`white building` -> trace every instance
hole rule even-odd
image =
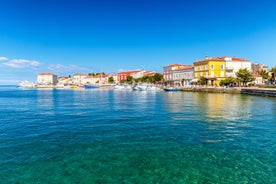
[[[164,66],[163,69],[163,76],[165,81],[172,81],[173,79],[173,71],[176,70],[180,69],[182,67],[186,65],[178,64],[170,64],[172,65]]]
[[[115,84],[119,83],[118,76],[117,74],[110,74],[108,77],[108,78],[111,77],[113,78],[114,84]]]
[[[94,85],[96,84],[100,85],[103,84],[107,84],[108,82],[108,76],[106,75],[104,75],[100,74],[102,75],[90,76],[89,75],[83,78],[82,80],[82,84],[90,84]]]
[[[145,71],[143,70],[137,70],[137,72],[134,72],[130,75],[135,79],[137,79],[143,77],[143,75]]]
[[[251,61],[241,58],[224,57],[224,59],[226,63],[226,77],[234,77],[235,79],[236,75],[236,71],[237,72],[241,69],[249,69],[247,70],[251,72]]]
[[[74,74],[73,79],[73,83],[75,84],[79,84],[77,85],[81,84],[85,84],[85,79],[88,75],[81,73],[78,73]]]
[[[193,80],[194,76],[194,67],[192,66],[183,66],[179,68],[180,69],[174,70],[172,72],[172,79],[170,80],[174,81],[174,85],[184,85],[182,86],[190,85],[192,80]]]
[[[58,76],[52,73],[40,73],[39,75],[38,73],[37,79],[37,83],[40,84],[54,85],[58,83],[57,77]]]

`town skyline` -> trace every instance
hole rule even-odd
[[[212,57],[222,56],[239,57],[247,59],[255,63],[265,64],[270,68],[275,67],[276,29],[276,16],[274,12],[276,4],[273,0],[261,1],[257,0],[251,1],[219,1],[212,0],[207,2],[198,0],[194,2],[173,0],[174,1],[149,1],[137,0],[129,1],[123,0],[115,1],[105,0],[100,2],[96,1],[50,1],[12,0],[1,2],[0,23],[0,84],[16,84],[21,80],[35,80],[38,73],[51,72],[61,76],[66,74],[98,72],[103,72],[111,74],[123,71],[139,69],[150,70],[162,73],[162,67],[174,63],[192,65],[195,61],[204,59],[206,55]]]

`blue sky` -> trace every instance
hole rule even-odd
[[[38,73],[43,72],[52,72],[58,75],[72,75],[78,72],[97,72],[116,73],[123,70],[143,69],[162,72],[162,67],[171,63],[192,64],[196,60],[202,59],[206,56],[233,56],[246,58],[255,63],[262,63],[272,67],[276,65],[276,1],[272,0],[144,0],[58,0],[0,0],[0,84],[15,84],[22,80],[28,80],[35,81]]]

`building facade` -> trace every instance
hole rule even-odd
[[[178,70],[182,67],[186,65],[179,64],[177,63],[173,64],[171,64],[167,66],[164,66],[163,69],[163,76],[165,81],[169,82],[173,81],[173,71]]]
[[[253,75],[254,74],[259,73],[261,71],[269,72],[269,70],[267,66],[262,64],[252,64],[251,67]]]
[[[224,59],[220,57],[216,57],[216,58],[213,57],[209,58],[207,57],[203,60],[202,60],[194,62],[194,75],[195,81],[197,81],[201,78],[199,77],[206,77],[204,78],[208,79],[208,84],[211,85],[217,84],[218,86],[219,81],[225,79],[226,75],[226,69],[225,71],[226,65],[226,63]]]
[[[194,62],[194,76],[197,81],[201,78],[199,77],[204,77],[208,79],[208,84],[211,85],[215,85],[213,84],[219,85],[219,82],[227,77],[236,77],[236,72],[238,72],[240,68],[241,69],[245,69],[245,68],[251,71],[251,61],[241,58],[240,58],[224,56],[222,57],[213,57],[209,58],[207,57],[203,60]]]
[[[174,70],[172,72],[172,80],[174,84],[174,85],[178,85],[183,86],[190,85],[194,77],[194,66],[183,66],[179,68],[180,69]]]
[[[241,69],[246,69],[251,72],[251,61],[247,60],[243,58],[229,57],[223,57],[223,58],[226,62],[226,77],[232,77],[236,78],[236,73]]]
[[[58,83],[58,80],[57,75],[56,75],[52,73],[40,73],[39,75],[38,73],[37,79],[37,83],[41,84],[50,85],[54,85]]]
[[[81,73],[76,73],[75,75],[74,73],[73,79],[73,83],[79,85],[85,84],[85,79],[88,75]]]
[[[117,78],[119,82],[123,80],[126,80],[128,76],[132,76],[134,78],[139,78],[143,76],[142,73],[144,71],[140,70],[132,70],[134,71],[129,71],[119,72],[117,76]]]

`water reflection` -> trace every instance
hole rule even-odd
[[[201,141],[211,143],[229,140],[233,140],[234,137],[243,137],[247,131],[252,129],[255,125],[254,117],[267,118],[269,117],[264,117],[264,112],[261,112],[259,105],[263,103],[264,108],[271,108],[263,98],[259,99],[255,97],[249,96],[226,94],[193,93],[182,92],[184,93],[172,93],[164,94],[164,102],[167,112],[169,112],[171,117],[170,120],[172,126],[193,126],[201,136]],[[272,114],[268,110],[267,114]],[[275,103],[274,101],[271,105]]]
[[[55,102],[54,91],[56,90],[52,89],[37,89],[36,91],[37,99],[36,97],[37,103],[37,108],[41,114],[42,115],[47,115],[54,114],[55,111],[53,110],[55,106]]]

